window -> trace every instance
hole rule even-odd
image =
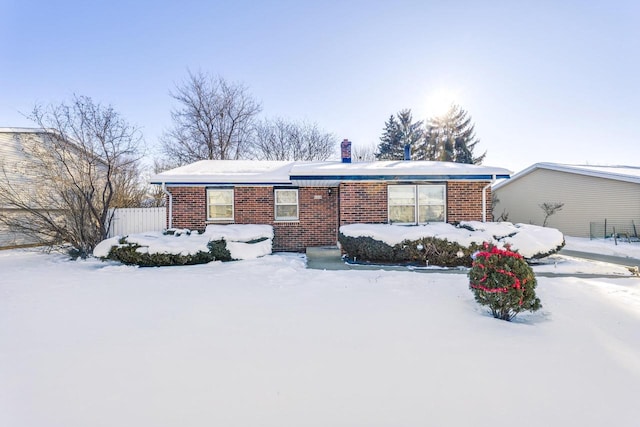
[[[409,224],[433,222],[441,222],[445,221],[445,206],[446,194],[445,185],[439,184],[431,185],[392,185],[388,186],[388,215],[390,223],[398,223]]]
[[[275,189],[275,220],[279,221],[298,220],[298,189]]]
[[[232,189],[207,189],[207,205],[208,207],[207,220],[223,220],[232,221],[234,218],[234,190]]]
[[[416,223],[415,204],[415,186],[403,185],[394,185],[392,186],[388,186],[389,221],[392,223]]]
[[[418,197],[418,223],[437,222],[445,222],[445,185],[417,185]]]

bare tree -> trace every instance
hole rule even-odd
[[[377,160],[376,157],[377,148],[374,143],[367,145],[352,145],[352,161],[359,162],[368,162]]]
[[[245,151],[250,140],[256,115],[261,111],[261,105],[250,96],[246,87],[237,83],[230,83],[221,77],[213,77],[202,72],[194,73],[189,72],[187,80],[178,86],[171,95],[180,105],[171,112],[173,127],[164,134],[161,140],[163,155],[176,166],[207,159],[236,159],[248,156]]]
[[[278,118],[273,120],[265,120],[256,125],[255,136],[251,149],[253,158],[264,160],[300,160],[304,161],[317,160],[327,160],[337,152],[338,142],[336,136],[320,129],[316,123],[298,122]]]
[[[543,222],[543,228],[547,225],[548,218],[563,209],[564,203],[556,202],[544,202],[538,206],[544,211],[545,215]]]
[[[497,195],[493,192],[491,194],[492,220],[498,222],[504,222],[508,221],[509,213],[505,210],[507,209],[503,209],[502,213],[496,218],[495,216],[495,212],[497,208],[497,206],[500,202],[500,200]]]
[[[14,232],[26,234],[40,243],[49,245],[67,243],[73,246],[77,255],[85,257],[91,253],[96,244],[107,237],[113,213],[111,208],[131,205],[138,202],[141,192],[138,183],[138,168],[142,138],[140,132],[129,124],[110,106],[95,104],[89,97],[75,96],[71,102],[44,108],[36,106],[30,117],[43,130],[29,135],[21,143],[21,156],[23,160],[16,170],[16,165],[2,164],[0,179],[0,205],[9,208],[0,214],[0,222]]]

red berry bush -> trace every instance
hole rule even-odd
[[[470,288],[474,294],[476,300],[480,305],[488,306],[493,316],[500,319],[510,321],[519,313],[523,311],[536,311],[542,307],[540,300],[536,297],[535,290],[537,283],[532,269],[520,254],[509,249],[501,249],[485,242],[484,250],[474,253],[472,266],[469,272]]]

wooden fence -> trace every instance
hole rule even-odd
[[[109,237],[152,231],[161,231],[166,229],[166,207],[159,207],[157,208],[124,208],[116,209],[113,218],[110,230]]]

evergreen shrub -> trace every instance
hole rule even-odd
[[[119,240],[120,246],[113,246],[109,252],[107,259],[115,260],[127,265],[136,265],[144,267],[164,266],[187,265],[204,264],[215,260],[222,261],[232,261],[231,255],[227,249],[225,240],[210,241],[207,245],[209,249],[207,252],[201,251],[194,254],[184,255],[180,254],[160,253],[150,253],[138,250],[141,246],[135,243],[130,243],[126,241],[126,236]]]
[[[523,257],[518,253],[509,249],[501,249],[485,242],[483,250],[476,252],[473,256],[474,260],[468,274],[470,282],[470,288],[474,295],[476,301],[480,304],[489,308],[493,317],[509,321],[522,311],[529,311],[534,312],[542,307],[540,300],[536,297],[535,290],[537,284],[534,273]]]
[[[447,267],[470,267],[472,262],[471,255],[482,247],[474,243],[469,247],[465,247],[455,242],[450,242],[446,239],[439,239],[432,237],[427,237],[414,240],[407,240],[392,246],[386,243],[367,236],[356,237],[346,236],[340,232],[338,239],[342,249],[350,260],[381,263],[395,263],[429,265]]]

